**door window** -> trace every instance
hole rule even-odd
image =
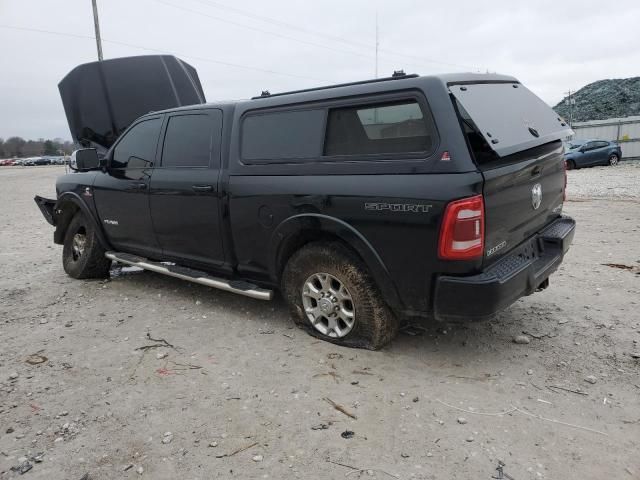
[[[192,114],[186,115],[171,116],[167,125],[162,156],[162,167],[205,167],[209,166],[212,145],[213,121],[212,117],[206,114]]]
[[[153,119],[145,120],[137,124],[129,130],[115,148],[111,163],[111,167],[116,169],[133,168],[147,168],[152,165],[155,158],[157,143],[161,125],[161,118],[155,118]]]

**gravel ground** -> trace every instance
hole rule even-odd
[[[114,269],[110,281],[79,281],[68,278],[61,268],[61,247],[51,243],[52,231],[31,200],[34,194],[52,195],[60,167],[0,168],[0,255],[3,273],[0,284],[0,478],[63,479],[359,478],[492,479],[500,460],[513,479],[640,479],[640,361],[632,356],[640,350],[639,164],[624,164],[614,168],[595,168],[569,172],[569,198],[564,211],[579,221],[575,241],[561,269],[551,278],[551,288],[519,301],[492,322],[453,326],[431,325],[419,336],[403,334],[381,352],[344,349],[312,338],[294,328],[282,302],[263,303],[151,273]],[[32,468],[22,476],[11,467]],[[333,401],[352,417],[334,408]]]
[[[569,199],[611,199],[615,200],[628,199],[637,201],[640,197],[640,161],[623,161],[617,167],[601,166],[568,171],[568,182],[567,195]]]

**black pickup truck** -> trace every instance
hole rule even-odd
[[[77,67],[59,85],[74,140],[92,148],[74,152],[75,171],[57,179],[57,199],[35,198],[45,217],[55,227],[54,242],[63,245],[63,267],[74,278],[108,277],[112,260],[263,300],[270,300],[277,289],[286,299],[296,322],[310,333],[337,344],[376,349],[390,342],[404,318],[425,317],[445,322],[487,319],[522,297],[549,286],[549,275],[558,268],[574,236],[575,222],[562,214],[566,177],[562,140],[572,133],[566,122],[515,78],[490,74],[407,75],[397,71],[392,77],[277,94],[265,93],[245,101],[206,103],[195,69],[174,57],[152,56],[111,60]]]

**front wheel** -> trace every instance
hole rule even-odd
[[[610,166],[616,166],[619,162],[619,156],[616,154],[611,154],[609,157],[608,162]]]
[[[97,237],[93,223],[81,212],[77,212],[71,221],[65,234],[63,246],[63,267],[66,273],[70,276],[77,279],[98,278],[103,278],[108,277],[111,261],[105,257],[105,251],[100,244]]]
[[[571,160],[566,160],[567,170],[573,170],[576,168],[575,161]]]
[[[378,288],[360,259],[353,253],[339,243],[314,243],[304,247],[293,255],[287,264],[283,273],[283,292],[296,323],[312,335],[338,345],[376,350],[390,342],[397,332],[398,321],[382,298]]]

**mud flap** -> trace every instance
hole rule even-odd
[[[54,213],[54,208],[57,200],[48,199],[40,196],[35,196],[34,200],[44,217],[47,222],[53,226],[55,226]]]

